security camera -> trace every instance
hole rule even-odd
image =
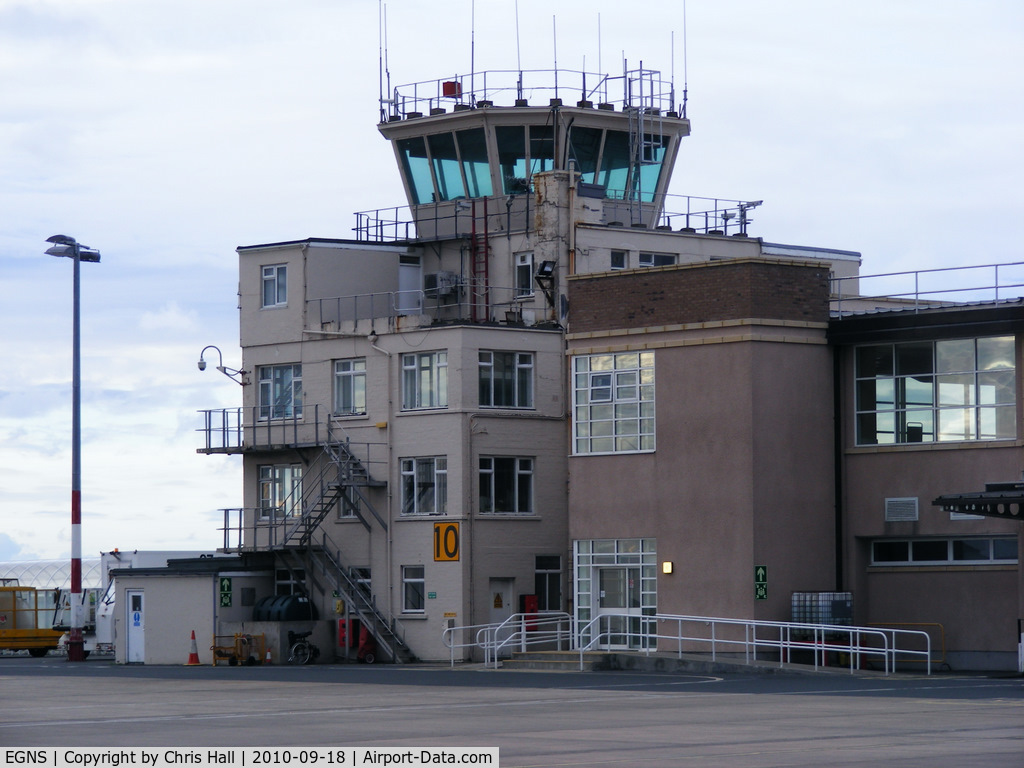
[[[198,362],[198,369],[203,372],[206,368],[206,364],[205,360],[201,359]]]

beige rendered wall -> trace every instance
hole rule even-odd
[[[195,631],[199,661],[203,664],[212,664],[212,653],[210,648],[215,630],[215,616],[217,593],[217,574],[206,574],[195,576],[144,576],[134,575],[119,576],[116,583],[115,638],[115,662],[126,663],[127,604],[126,590],[142,589],[144,593],[145,630],[144,643],[144,664],[185,664],[189,658],[191,632]]]

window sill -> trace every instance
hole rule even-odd
[[[965,564],[938,564],[932,565],[920,564],[894,565],[886,564],[870,565],[866,568],[869,574],[888,573],[926,573],[949,572],[970,572],[981,571],[985,572],[1000,571],[1011,571],[1016,572],[1018,568],[1017,562],[999,561],[1001,562]]]
[[[479,520],[540,520],[541,518],[538,514],[533,512],[527,513],[501,512],[478,512],[475,518]]]
[[[1014,438],[989,440],[934,442],[930,443],[907,443],[897,444],[853,446],[846,449],[846,454],[851,455],[886,453],[896,453],[914,451],[934,451],[976,449],[1009,448],[1024,446],[1024,441]]]
[[[399,614],[399,618],[404,621],[414,620],[413,621],[425,620],[429,619],[425,612],[403,612]]]

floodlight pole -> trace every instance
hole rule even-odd
[[[62,235],[54,235],[46,241],[56,244],[46,252],[50,255],[70,257],[73,261],[72,403],[72,462],[71,493],[71,539],[70,616],[69,638],[67,644],[67,661],[85,661],[82,574],[81,562],[82,552],[81,523],[81,394],[80,351],[80,268],[83,247],[73,238]],[[100,252],[87,248],[89,261],[99,262]]]

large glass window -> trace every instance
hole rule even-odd
[[[262,267],[262,308],[285,306],[287,302],[287,265],[268,265]]]
[[[355,359],[336,360],[335,365],[335,414],[361,414],[366,412],[366,363],[365,358],[353,358]]]
[[[443,351],[412,353],[402,355],[402,408],[406,410],[414,409],[447,407],[447,353]]]
[[[517,514],[533,514],[533,476],[534,462],[533,458],[508,457],[481,457],[479,467],[480,513]]]
[[[469,197],[477,197],[488,196],[493,193],[484,128],[457,131],[456,135]]]
[[[573,413],[574,454],[651,451],[655,449],[655,432],[654,409],[655,401],[654,352],[641,352],[578,356],[573,359],[574,392]]]
[[[445,515],[447,511],[447,457],[419,457],[401,459],[402,515]]]
[[[569,149],[570,155],[576,162],[576,167],[580,175],[580,179],[585,183],[591,183],[595,182],[603,132],[601,129],[585,127],[573,127],[569,133]]]
[[[597,180],[605,189],[607,197],[613,199],[625,199],[627,195],[627,190],[629,178],[630,158],[629,136],[627,132],[619,131],[607,131],[601,163],[601,167]]]
[[[534,403],[533,390],[533,353],[480,350],[479,355],[479,403],[481,407],[532,408]]]
[[[259,513],[261,517],[285,517],[301,515],[302,484],[302,464],[281,464],[259,466]]]
[[[456,150],[454,134],[449,133],[429,135],[427,139],[439,197],[440,200],[451,200],[465,197],[465,189],[462,178],[460,164]]]
[[[926,443],[950,441],[1012,439],[1016,434],[1014,338],[1010,336],[861,346],[856,349],[856,379],[857,443],[862,445]]]
[[[423,137],[415,137],[397,141],[398,151],[403,172],[408,184],[414,203],[419,204],[433,202],[435,197],[429,162]]]
[[[259,401],[259,419],[299,418],[302,416],[302,366],[295,364],[263,366],[258,367]]]
[[[504,194],[520,194],[529,190],[529,181],[527,169],[527,161],[525,131],[523,126],[499,126],[494,129],[498,148],[498,158]]]

